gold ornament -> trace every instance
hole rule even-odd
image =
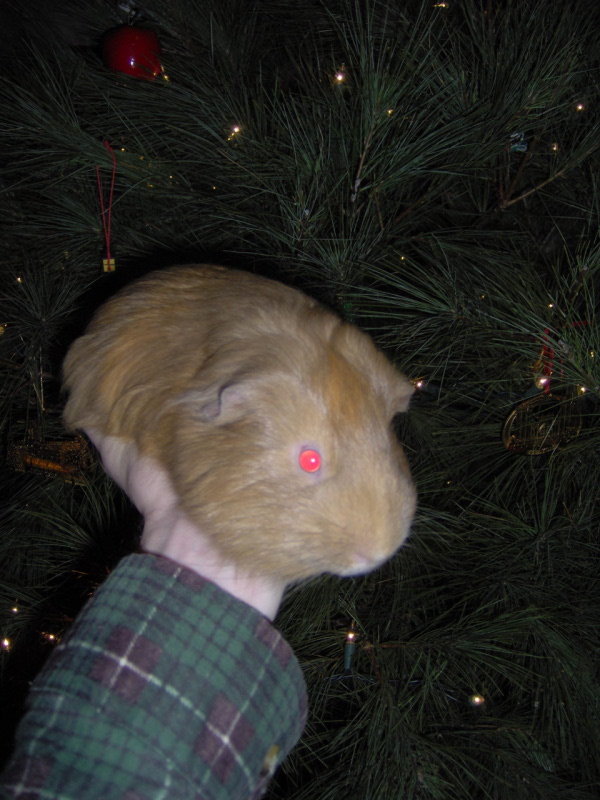
[[[576,398],[560,396],[545,392],[521,402],[510,414],[503,425],[503,441],[506,448],[515,452],[531,455],[545,454],[557,450],[580,433],[582,426],[582,417]]]
[[[58,475],[66,481],[81,484],[85,484],[85,473],[91,466],[93,462],[93,456],[89,445],[83,436],[79,435],[72,439],[56,441],[48,441],[31,437],[21,444],[13,443],[9,446],[7,454],[7,466],[17,471],[25,471],[44,472]]]

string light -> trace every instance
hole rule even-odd
[[[585,104],[580,102],[576,106],[576,111],[581,112],[585,110]]]
[[[22,283],[23,282],[23,278],[20,276],[19,275],[16,279],[18,283]]]
[[[356,640],[357,634],[355,621],[353,620],[347,632],[344,653],[344,667],[346,671],[350,671],[352,667],[352,661],[353,655],[356,645]]]
[[[559,149],[559,145],[557,142],[553,142],[555,143],[552,143],[551,148],[552,151],[557,152]]]
[[[228,137],[227,140],[230,141],[238,134],[241,132],[241,126],[240,126],[236,124],[232,126]]]
[[[8,638],[4,638],[3,640],[2,638],[1,644],[2,648],[7,651],[10,649],[10,641]]]
[[[579,386],[578,389],[578,393],[580,394],[584,394],[588,391],[586,387],[584,386]]]
[[[392,108],[388,109],[387,112],[388,116],[393,114],[394,109]]]
[[[441,8],[445,9],[449,8],[449,4],[445,2],[439,2],[441,3],[436,3],[432,6],[435,8]]]
[[[425,385],[425,381],[421,379],[418,379],[414,384],[415,388],[417,389],[421,389]]]
[[[14,606],[16,607],[12,607],[11,611],[15,614],[18,613],[19,610],[18,607]]]
[[[474,694],[469,697],[469,702],[471,706],[477,707],[482,705],[485,703],[485,699],[482,695],[478,694]]]
[[[535,382],[537,387],[539,388],[543,388],[547,385],[549,381],[549,377],[541,376],[543,377],[538,377]]]

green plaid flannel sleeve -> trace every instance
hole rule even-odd
[[[169,560],[149,555],[131,555],[124,559],[90,600],[32,687],[26,713],[18,729],[15,750],[0,783],[5,797],[75,800],[156,800],[163,798],[206,800],[244,800],[261,797],[273,772],[299,738],[306,719],[306,691],[299,663],[279,632],[255,610],[194,573]]]

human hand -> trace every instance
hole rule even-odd
[[[244,602],[255,607],[258,611],[271,620],[275,618],[286,584],[272,577],[252,573],[225,559],[206,534],[188,518],[179,506],[179,501],[167,474],[155,460],[140,455],[133,443],[118,437],[105,436],[94,430],[85,431],[100,453],[105,471],[125,492],[143,516],[144,522],[141,544],[144,551],[169,558],[201,575]]]

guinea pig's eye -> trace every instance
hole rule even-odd
[[[306,449],[301,452],[299,458],[299,466],[305,471],[310,473],[318,471],[321,466],[321,457],[318,451],[310,449]]]

